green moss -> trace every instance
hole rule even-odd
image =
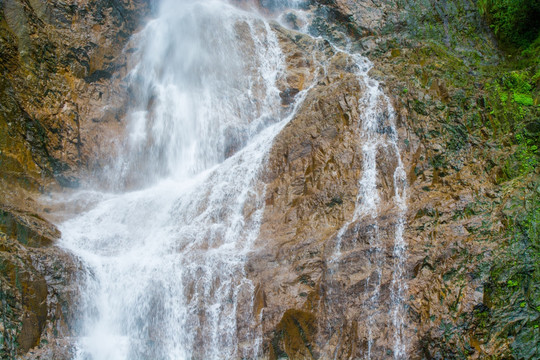
[[[517,104],[529,106],[533,106],[534,104],[532,96],[530,94],[514,93],[514,102],[518,103]]]
[[[508,215],[508,231],[509,241],[504,251],[497,259],[492,266],[489,280],[486,286],[486,304],[489,310],[489,317],[485,318],[479,314],[475,314],[476,320],[485,326],[488,337],[503,340],[509,339],[511,352],[514,358],[521,359],[535,359],[540,358],[540,347],[538,343],[538,325],[540,321],[540,259],[540,235],[538,231],[538,226],[540,222],[540,191],[535,181],[525,186],[523,190],[513,195],[506,208]]]
[[[526,47],[530,44],[537,38],[540,31],[540,24],[538,20],[540,17],[540,3],[536,0],[478,0],[478,6],[481,14],[485,16],[494,32],[501,41],[508,46]]]
[[[465,225],[475,243],[489,242],[492,251],[485,258],[463,254],[456,255],[468,269],[466,274],[485,280],[484,301],[478,304],[471,313],[457,315],[458,302],[449,304],[446,322],[439,322],[441,338],[426,340],[432,357],[453,359],[487,355],[481,351],[494,351],[493,358],[540,359],[540,351],[534,340],[539,338],[540,304],[540,252],[538,236],[539,180],[540,106],[540,38],[531,37],[528,45],[513,49],[497,46],[482,18],[489,15],[478,12],[477,2],[461,1],[410,0],[402,3],[405,8],[404,17],[410,42],[402,42],[409,69],[394,61],[402,81],[395,87],[411,115],[412,131],[427,145],[437,144],[436,151],[428,152],[428,163],[435,169],[433,178],[458,173],[466,164],[472,175],[480,175],[493,181],[500,189],[488,198],[457,210],[451,215],[454,222],[480,216],[483,221],[472,221]],[[460,283],[464,274],[460,267],[454,267],[443,275],[444,282]],[[512,205],[502,211],[506,215],[496,215],[510,197]],[[430,229],[428,224],[415,228],[419,231]],[[430,186],[435,189],[444,184],[443,180]],[[470,166],[472,157],[481,168]],[[427,215],[418,211],[417,218]],[[423,190],[427,191],[431,188],[424,185]]]

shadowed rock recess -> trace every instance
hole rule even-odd
[[[155,60],[148,53],[163,43],[158,21],[173,2],[153,0],[0,0],[0,359],[230,359],[540,359],[540,178],[538,145],[540,141],[540,39],[537,27],[506,39],[510,19],[520,10],[493,0],[290,0],[188,0],[171,23],[164,36],[182,32]],[[165,270],[152,262],[128,271],[154,274],[141,312],[110,315],[118,324],[105,330],[117,337],[113,353],[92,345],[103,324],[103,304],[91,296],[116,287],[98,282],[114,273],[115,240],[130,232],[129,225],[141,231],[125,242],[126,252],[138,253],[133,247],[170,237],[162,256],[173,259]],[[219,119],[223,124],[206,123],[208,137],[196,140],[186,162],[167,135],[180,131],[172,125],[148,135],[173,107],[192,106],[202,104],[218,114],[200,114],[191,108],[179,117]],[[158,87],[168,83],[168,74],[178,75],[201,99],[175,98],[168,109]],[[144,191],[163,183],[177,199],[163,206]],[[112,233],[90,257],[92,225],[98,234]],[[524,0],[523,23],[540,13],[538,6]],[[86,221],[77,243],[69,239],[77,219]],[[143,230],[123,218],[141,215]],[[202,157],[206,163],[182,170],[182,165]],[[167,211],[166,222],[152,222],[153,215]],[[170,185],[176,171],[187,185]],[[138,115],[150,118],[139,130]],[[177,285],[181,299],[168,296]],[[197,41],[210,42],[201,52]],[[211,80],[216,92],[204,91]],[[158,74],[150,82],[144,71]],[[166,62],[185,58],[181,65]],[[93,210],[100,221],[90,222]],[[198,154],[208,148],[216,154]],[[118,289],[130,287],[119,280]]]

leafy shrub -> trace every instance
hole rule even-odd
[[[540,29],[540,2],[537,0],[478,0],[479,10],[484,14],[494,31],[501,41],[507,44],[522,47],[526,47],[533,42],[538,36]]]

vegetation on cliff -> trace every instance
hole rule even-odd
[[[442,151],[436,152],[429,162],[443,185],[447,176],[460,171],[467,162],[481,162],[483,169],[475,175],[480,179],[491,179],[494,187],[483,194],[475,193],[473,202],[455,215],[455,219],[485,215],[479,228],[469,228],[475,242],[487,241],[495,245],[492,257],[479,254],[474,259],[465,251],[456,262],[456,270],[473,262],[477,275],[483,278],[484,298],[469,314],[457,311],[460,299],[447,312],[451,315],[440,321],[441,331],[424,338],[425,347],[430,356],[447,358],[467,358],[474,357],[532,359],[540,358],[540,349],[538,344],[540,316],[540,238],[538,232],[540,217],[539,155],[540,133],[540,46],[539,2],[534,1],[483,0],[479,1],[418,1],[400,1],[405,10],[401,18],[409,31],[409,36],[391,35],[384,45],[393,48],[413,48],[417,51],[413,58],[422,66],[414,68],[412,73],[394,61],[394,68],[401,72],[402,98],[415,114],[431,114],[429,123],[413,121],[412,125],[430,148],[442,145]],[[460,271],[446,275],[458,282]],[[412,77],[406,82],[406,72]],[[439,96],[424,96],[434,92]]]
[[[481,14],[484,15],[497,37],[502,40],[505,45],[510,45],[515,47],[526,48],[538,39],[538,35],[540,30],[540,23],[537,21],[540,17],[540,3],[535,0],[478,0],[478,7]]]

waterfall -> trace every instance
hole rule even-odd
[[[259,320],[250,316],[254,286],[245,276],[245,259],[258,233],[264,208],[265,189],[259,175],[274,138],[293,116],[305,93],[297,94],[295,103],[287,110],[282,107],[276,83],[283,71],[283,57],[276,38],[267,21],[255,14],[241,10],[222,1],[185,1],[167,0],[162,2],[159,14],[134,40],[139,45],[138,62],[128,78],[134,100],[128,116],[128,133],[117,158],[107,170],[108,177],[119,191],[100,194],[97,203],[91,210],[63,223],[61,245],[80,257],[87,267],[80,340],[77,345],[77,359],[113,360],[128,359],[224,359],[257,357],[261,352]]]
[[[390,310],[394,332],[393,351],[394,359],[406,359],[406,342],[403,331],[404,323],[404,310],[403,305],[405,289],[405,285],[402,280],[404,275],[404,263],[406,252],[403,234],[405,221],[406,201],[406,176],[397,143],[397,131],[395,123],[395,113],[389,98],[382,92],[379,82],[369,77],[368,73],[373,64],[366,58],[355,55],[358,66],[358,79],[366,85],[366,92],[361,101],[361,113],[363,144],[363,154],[364,164],[356,208],[351,223],[355,222],[362,216],[369,216],[373,222],[373,231],[369,238],[374,254],[375,279],[368,277],[367,282],[375,281],[373,293],[369,299],[367,306],[372,309],[376,308],[378,312],[382,311],[384,305],[379,302],[384,256],[377,217],[380,198],[377,186],[377,151],[379,147],[389,148],[397,162],[393,175],[394,196],[393,201],[398,210],[394,230],[393,257]],[[374,321],[372,312],[368,310],[368,345],[367,358],[372,359],[372,348],[374,341]]]
[[[406,176],[398,146],[397,130],[395,123],[395,112],[388,97],[383,92],[379,82],[368,75],[373,65],[367,58],[358,54],[349,54],[356,63],[358,80],[366,89],[359,102],[359,134],[362,143],[363,171],[359,183],[359,190],[353,215],[339,230],[336,236],[336,246],[329,265],[334,273],[340,261],[343,236],[352,228],[354,232],[360,231],[354,225],[366,217],[371,224],[368,235],[370,250],[368,260],[374,271],[366,279],[366,294],[365,311],[367,315],[367,350],[364,355],[366,359],[372,359],[375,340],[382,334],[375,321],[374,314],[384,311],[385,305],[380,302],[381,283],[383,275],[385,252],[379,228],[380,193],[377,184],[378,174],[377,153],[380,148],[388,149],[397,163],[393,175],[393,201],[397,211],[394,229],[392,277],[391,282],[391,304],[388,310],[391,314],[391,324],[387,324],[393,328],[393,355],[395,360],[407,358],[407,343],[404,332],[404,296],[407,285],[403,282],[404,272],[404,263],[406,256],[406,246],[403,236],[406,208]],[[367,289],[373,289],[370,294]]]
[[[66,221],[59,226],[63,236],[60,244],[80,258],[86,267],[76,360],[193,359],[251,359],[263,356],[261,320],[252,315],[255,285],[246,277],[246,260],[259,233],[265,206],[265,186],[261,174],[275,138],[295,115],[311,87],[299,92],[290,106],[283,107],[277,84],[283,80],[286,64],[276,36],[267,20],[255,11],[248,11],[221,0],[162,0],[157,17],[132,39],[136,49],[132,57],[135,64],[127,79],[131,98],[125,138],[119,143],[114,157],[100,176],[108,182],[106,189],[81,192],[77,198],[92,197],[91,209]],[[333,261],[339,261],[342,236],[361,219],[368,218],[372,224],[369,236],[371,254],[368,260],[376,271],[367,278],[367,288],[373,288],[365,303],[369,333],[367,358],[371,358],[379,328],[372,314],[377,311],[390,310],[395,359],[406,358],[403,299],[406,289],[404,282],[406,188],[405,173],[398,149],[394,110],[377,81],[367,75],[373,64],[359,54],[347,54],[356,64],[358,81],[365,90],[360,100],[357,134],[362,145],[363,169],[354,212],[337,233]],[[377,150],[386,148],[398,164],[393,175],[393,200],[398,211],[395,227],[390,305],[382,304],[379,299],[385,254],[378,226],[380,196],[378,188]],[[302,1],[284,0],[274,2],[275,8],[291,6]]]
[[[184,1],[164,0],[161,4],[161,11],[158,18],[150,22],[134,40],[140,47],[135,57],[141,58],[129,76],[130,88],[135,100],[130,113],[129,133],[123,146],[121,156],[108,172],[114,179],[129,183],[147,184],[164,177],[189,178],[221,162],[246,144],[247,140],[270,124],[279,120],[281,107],[275,83],[284,66],[280,48],[268,23],[262,18],[234,7],[221,0],[199,1],[194,0]]]

